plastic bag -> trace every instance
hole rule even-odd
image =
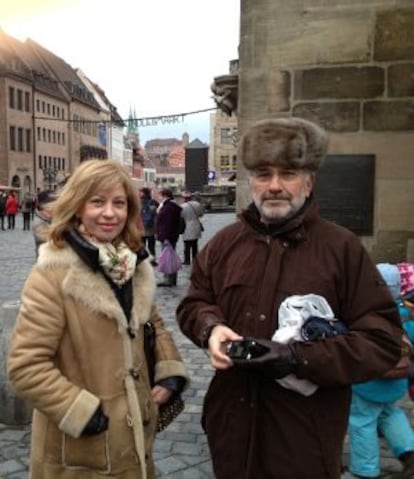
[[[163,248],[158,259],[158,271],[165,274],[170,275],[178,272],[178,270],[182,268],[182,263],[181,259],[174,249],[170,243],[167,243]]]

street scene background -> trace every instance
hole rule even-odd
[[[156,302],[159,310],[174,338],[183,357],[191,378],[191,385],[184,395],[186,405],[183,413],[164,431],[157,436],[154,456],[158,479],[214,479],[206,438],[201,428],[200,423],[203,400],[213,372],[206,352],[196,347],[179,331],[175,318],[175,309],[187,289],[191,267],[183,266],[178,275],[178,283],[176,288],[158,288],[156,292]],[[35,252],[34,239],[31,231],[24,231],[20,214],[16,222],[16,229],[12,231],[0,231],[0,306],[18,306],[20,295],[25,279],[35,261]],[[30,425],[11,426],[0,422],[0,479],[28,479]],[[208,213],[203,216],[202,221],[205,228],[200,244],[201,247],[220,229],[235,220],[237,216],[233,213]],[[383,472],[400,470],[400,465],[383,443],[382,448],[382,462]],[[407,398],[403,404],[411,418],[413,418],[413,403]],[[176,249],[183,256],[183,244],[181,238]],[[344,446],[344,463],[347,463],[348,446]],[[352,479],[352,475],[344,472],[341,479]],[[0,378],[5,376],[5,364],[2,364]],[[158,279],[162,279],[162,275],[155,270]],[[157,254],[161,251],[157,243]],[[0,334],[3,327],[0,320]]]

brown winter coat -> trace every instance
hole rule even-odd
[[[183,332],[198,345],[202,344],[205,331],[214,324],[225,323],[241,335],[270,339],[277,326],[277,313],[280,303],[290,295],[315,293],[325,297],[337,317],[346,322],[350,330],[348,334],[311,343],[299,343],[296,349],[301,362],[296,374],[319,385],[318,391],[308,397],[283,388],[274,381],[261,378],[258,374],[237,368],[216,372],[205,398],[203,421],[213,459],[216,479],[339,479],[342,446],[346,431],[351,391],[350,384],[379,376],[395,364],[399,356],[402,331],[395,305],[386,286],[359,240],[353,233],[318,217],[316,205],[311,201],[302,213],[279,228],[268,228],[259,221],[257,210],[253,206],[243,214],[241,220],[221,230],[197,256],[193,269],[190,289],[177,310],[179,324]]]
[[[112,290],[101,274],[87,267],[69,246],[57,251],[49,243],[40,247],[38,262],[30,274],[22,293],[22,305],[10,346],[8,369],[10,380],[20,394],[34,405],[31,457],[31,479],[94,479],[102,476],[123,479],[149,479],[154,477],[152,451],[157,413],[157,408],[151,397],[142,340],[143,324],[151,318],[156,329],[156,381],[171,376],[187,377],[182,361],[169,333],[165,329],[153,303],[155,287],[153,271],[147,260],[138,264],[133,280],[133,304],[129,326],[133,335],[127,333],[128,324],[124,313]],[[109,429],[104,433],[87,437],[79,437],[100,402],[109,420]]]

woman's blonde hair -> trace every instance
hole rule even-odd
[[[48,239],[57,247],[64,247],[64,231],[79,226],[79,214],[89,198],[98,193],[120,185],[125,191],[127,199],[127,221],[118,239],[124,241],[130,249],[135,250],[142,244],[141,237],[137,227],[137,220],[139,216],[139,203],[138,196],[127,172],[119,162],[112,160],[91,159],[80,164],[75,170],[60,192],[56,200],[50,205],[53,212],[52,221],[47,234]]]

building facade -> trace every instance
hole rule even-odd
[[[124,163],[128,161],[128,155],[124,154],[123,130],[124,124],[115,108],[109,101],[102,90],[82,73],[75,70],[62,59],[31,40],[20,42],[0,30],[0,184],[12,187],[21,193],[28,192],[34,193],[38,190],[52,190],[71,173],[79,163],[90,158],[108,158],[110,154]],[[132,170],[132,159],[128,167]]]

